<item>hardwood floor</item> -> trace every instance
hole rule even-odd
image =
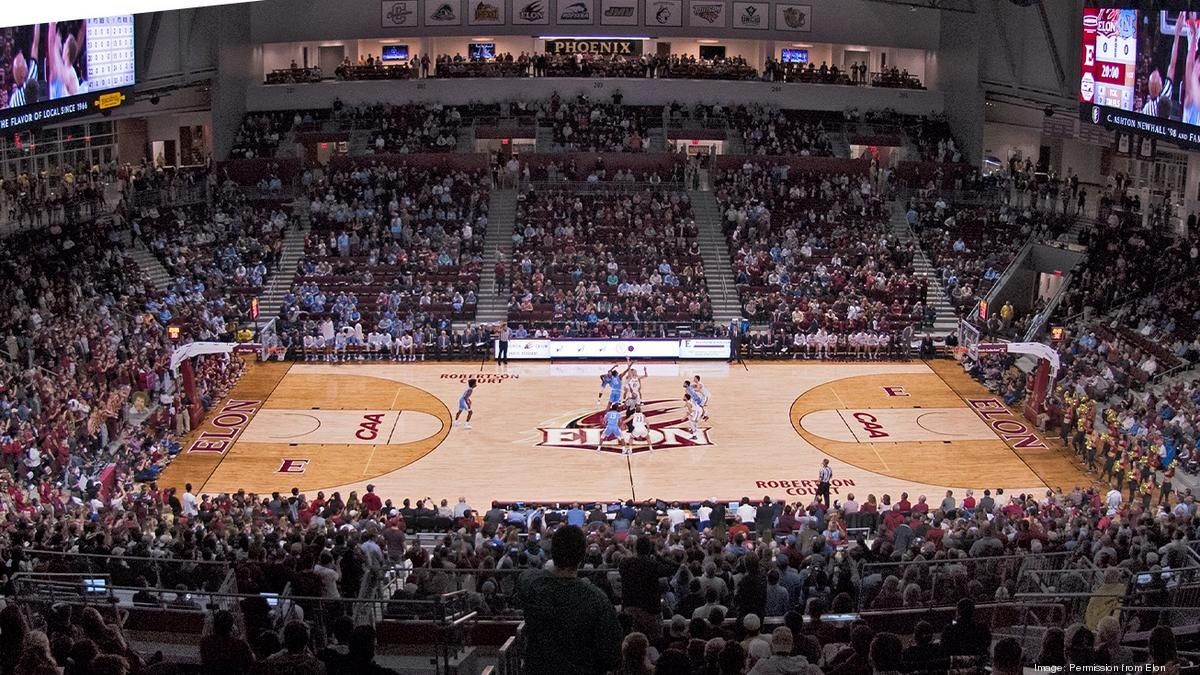
[[[231,394],[190,437],[160,483],[179,486],[189,482],[202,491],[360,490],[370,482],[384,498],[465,498],[478,507],[494,500],[734,499],[767,495],[795,501],[812,494],[821,459],[831,458],[835,496],[907,492],[939,501],[945,490],[996,488],[1023,491],[1090,483],[1062,452],[1051,448],[1021,420],[949,361],[932,363],[751,363],[748,368],[724,363],[649,363],[641,390],[653,445],[635,444],[628,455],[610,441],[597,453],[603,406],[597,396],[604,363],[528,363],[504,368],[458,363],[253,364]],[[694,439],[685,416],[682,381],[700,374],[711,397]],[[478,378],[471,429],[451,426],[468,377]]]

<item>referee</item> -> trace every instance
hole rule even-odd
[[[823,462],[818,474],[818,485],[816,490],[815,497],[824,499],[825,508],[828,509],[830,505],[830,489],[832,476],[833,472],[829,465],[829,460],[827,457]]]
[[[501,322],[497,334],[498,348],[496,361],[498,365],[508,365],[508,351],[510,332],[506,322]]]

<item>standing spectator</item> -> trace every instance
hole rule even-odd
[[[396,671],[379,665],[374,662],[375,653],[376,633],[374,627],[370,625],[361,625],[354,628],[349,641],[349,652],[342,668],[335,675],[348,675],[352,674],[373,675],[398,675]]]
[[[631,617],[635,629],[643,633],[652,640],[657,640],[661,632],[661,595],[659,589],[659,565],[653,556],[654,550],[653,540],[648,536],[639,536],[635,544],[636,556],[621,561],[619,568],[621,582],[623,611]]]
[[[942,641],[947,654],[952,656],[963,655],[986,655],[991,639],[990,630],[984,625],[977,623],[974,618],[975,602],[969,598],[963,598],[957,602],[955,622],[943,631]]]
[[[558,675],[569,672],[579,675],[601,675],[619,666],[621,629],[615,612],[607,597],[595,586],[578,578],[578,569],[585,556],[587,544],[583,531],[579,527],[563,526],[555,532],[551,540],[552,571],[533,570],[523,574],[518,583],[518,597],[524,609],[527,630],[526,671],[527,675]]]
[[[281,675],[285,673],[299,675],[325,675],[327,671],[325,665],[309,652],[309,630],[306,624],[300,621],[291,621],[285,627],[283,633],[284,649],[269,657],[267,661],[269,672]]]
[[[1022,655],[1022,649],[1018,640],[1010,637],[999,640],[995,645],[992,651],[992,675],[1019,675],[1023,674]]]
[[[202,672],[214,675],[240,675],[248,672],[255,662],[253,653],[248,643],[241,637],[234,634],[235,621],[232,613],[226,610],[220,610],[213,616],[213,633],[202,638],[200,644],[200,656]]]

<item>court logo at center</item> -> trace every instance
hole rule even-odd
[[[709,436],[710,427],[698,426],[695,438],[691,433],[686,407],[682,401],[670,400],[643,401],[642,409],[649,434],[649,440],[630,439],[631,452],[638,453],[654,450],[708,446],[713,444]],[[566,419],[561,426],[539,427],[541,439],[537,446],[569,448],[591,451],[595,451],[600,442],[605,425],[605,411],[596,411],[585,415]],[[622,449],[620,441],[608,440],[602,447],[603,451],[621,453]]]

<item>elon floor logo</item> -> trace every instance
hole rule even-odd
[[[649,452],[652,446],[655,451],[667,449],[696,447],[713,445],[709,436],[710,427],[698,426],[697,438],[693,439],[687,419],[686,405],[681,401],[671,400],[643,401],[642,409],[646,418],[650,440],[631,440],[631,453]],[[569,448],[595,451],[605,425],[605,411],[598,411],[570,419],[559,427],[539,427],[542,439],[537,446]],[[601,449],[607,452],[622,453],[621,443],[610,439]]]

